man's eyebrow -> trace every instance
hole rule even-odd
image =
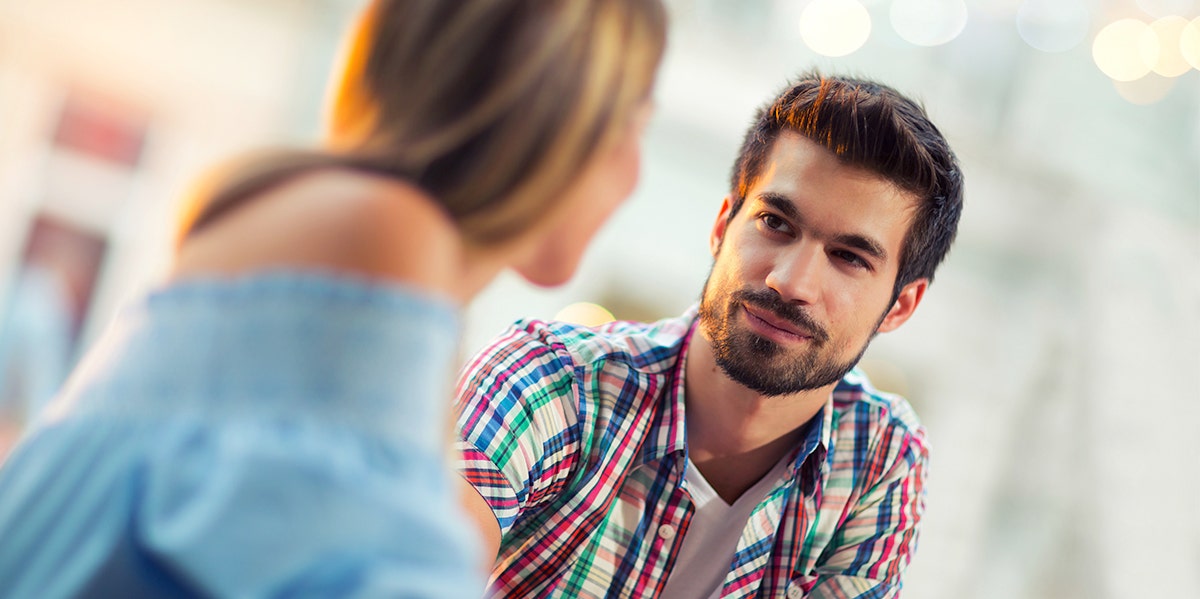
[[[762,192],[757,197],[760,201],[769,205],[776,210],[780,212],[786,217],[795,221],[800,221],[802,218],[799,212],[791,200],[784,195],[772,192]]]
[[[860,251],[879,262],[886,262],[888,256],[886,250],[876,241],[866,236],[854,234],[837,235],[833,240],[837,243],[851,247]]]
[[[879,242],[867,236],[858,234],[844,234],[835,236],[833,242],[856,249],[866,254],[871,258],[880,262],[887,262],[888,253]],[[764,192],[757,195],[758,200],[768,205],[789,219],[799,224],[803,224],[804,220],[794,203],[784,195],[772,192]]]

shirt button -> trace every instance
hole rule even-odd
[[[790,583],[787,589],[787,595],[789,599],[801,599],[804,594],[803,590],[800,585],[795,583]]]
[[[658,536],[666,540],[670,540],[676,535],[676,531],[675,527],[669,524],[664,524],[659,526],[657,530]]]

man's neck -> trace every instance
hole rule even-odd
[[[784,396],[766,397],[730,379],[716,364],[711,345],[697,327],[690,341],[685,373],[685,410],[689,457],[713,488],[727,503],[731,503],[759,480],[798,443],[804,427],[826,404],[836,383],[825,387]]]

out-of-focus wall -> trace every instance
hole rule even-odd
[[[70,147],[63,150],[55,139],[66,104],[84,105],[102,120],[134,121],[145,141],[137,163],[125,169],[126,180],[103,217],[83,218],[82,226],[106,238],[110,243],[93,306],[98,318],[90,319],[82,337],[90,339],[121,296],[153,279],[166,261],[172,222],[186,188],[202,171],[238,152],[291,140],[310,140],[315,134],[326,75],[351,3],[286,0],[239,2],[232,0],[0,0],[0,132],[0,211],[0,275],[9,274],[19,260],[28,218],[48,205],[55,212],[92,211],[89,195],[92,171],[105,171],[105,160]],[[62,156],[99,167],[60,167]],[[62,173],[82,178],[86,183],[63,181]]]
[[[343,29],[358,3],[323,0],[173,0],[0,0],[0,399],[0,454],[16,434],[13,424],[25,421],[45,399],[47,381],[60,382],[64,369],[88,346],[125,299],[160,281],[169,260],[175,217],[188,188],[205,170],[244,151],[284,143],[310,143],[318,136],[325,83]]]
[[[968,0],[965,30],[949,44],[923,48],[902,40],[888,21],[894,0],[863,0],[874,25],[862,48],[844,58],[820,58],[798,36],[798,19],[810,0],[673,0],[672,40],[657,91],[658,111],[647,138],[640,188],[599,236],[574,281],[559,290],[537,290],[510,276],[502,277],[468,308],[464,347],[474,349],[519,316],[551,317],[573,301],[599,302],[620,318],[650,319],[677,314],[697,299],[709,267],[707,235],[728,186],[728,169],[752,112],[793,74],[814,67],[875,77],[921,99],[951,141],[967,172],[967,200],[958,242],[912,322],[876,340],[863,363],[881,387],[908,395],[928,427],[934,454],[928,512],[905,596],[921,599],[1197,596],[1200,590],[1200,462],[1200,305],[1200,70],[1184,74],[1153,104],[1135,105],[1092,62],[1089,42],[1102,24],[1164,3],[1200,14],[1190,0],[1083,1],[1090,18],[1087,40],[1064,52],[1046,53],[1027,46],[1012,23],[1024,0]],[[340,32],[359,2],[304,0],[0,0],[0,301],[9,303],[34,216],[46,212],[108,242],[79,341],[85,347],[124,299],[157,281],[169,256],[170,223],[189,181],[203,168],[238,151],[267,144],[312,142],[319,133],[322,91]],[[87,154],[94,146],[57,133],[72,101],[145,134],[138,160],[127,168]]]

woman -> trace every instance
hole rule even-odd
[[[335,93],[329,150],[267,155],[223,175],[189,212],[169,283],[122,313],[0,472],[0,597],[291,596],[470,597],[482,593],[474,535],[457,508],[444,458],[459,310],[501,270],[510,267],[537,285],[561,284],[573,274],[587,241],[631,190],[637,178],[639,141],[665,33],[663,9],[658,0],[379,0],[371,4],[353,32]]]

